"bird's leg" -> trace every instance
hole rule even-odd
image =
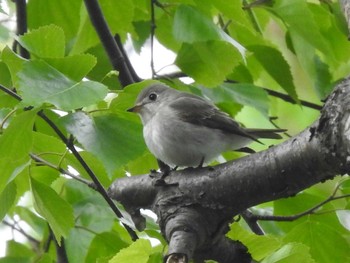
[[[205,158],[204,155],[201,159],[200,163],[197,168],[202,168],[204,163]]]
[[[177,168],[177,166],[172,169],[166,164],[160,160],[158,158],[157,160],[158,164],[161,172],[161,174],[160,178],[155,181],[155,186],[173,186],[178,184],[174,183],[176,184],[167,184],[164,179],[172,172],[170,171],[175,171]]]

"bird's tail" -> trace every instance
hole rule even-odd
[[[285,129],[246,129],[246,132],[251,135],[257,138],[277,139],[281,139],[283,137],[278,133],[282,133],[288,131]]]

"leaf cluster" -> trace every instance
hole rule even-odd
[[[0,12],[5,22],[0,24],[0,84],[6,92],[0,93],[0,218],[16,232],[25,234],[26,241],[20,242],[13,238],[7,242],[6,255],[0,262],[54,262],[58,253],[53,243],[65,248],[69,262],[160,262],[166,245],[153,218],[148,218],[146,231],[137,234],[146,238],[133,242],[120,222],[133,226],[121,207],[124,217],[118,220],[98,192],[64,174],[66,170],[91,183],[89,173],[67,145],[73,144],[104,187],[108,187],[116,178],[144,173],[157,167],[156,161],[147,150],[143,140],[140,119],[125,110],[132,106],[139,91],[154,80],[147,80],[123,88],[91,23],[83,0],[27,0],[28,33],[16,37],[17,44],[29,51],[30,58],[22,58],[11,48],[15,7],[12,1],[3,0]],[[276,124],[289,130],[292,135],[301,130],[313,121],[318,113],[303,106],[302,99],[318,104],[327,97],[333,86],[350,72],[347,32],[338,4],[330,1],[279,0],[265,1],[258,5],[250,5],[238,0],[226,1],[180,0],[158,1],[134,0],[99,0],[104,16],[112,32],[137,53],[149,47],[148,40],[153,37],[176,55],[174,63],[183,75],[191,78],[191,85],[186,85],[179,79],[157,73],[157,78],[173,87],[205,96],[249,127],[272,126],[268,116],[278,116]],[[321,208],[318,215],[310,215],[293,222],[265,222],[261,224],[268,235],[263,237],[251,234],[243,222],[233,224],[229,236],[246,244],[254,258],[265,263],[282,262],[345,262],[350,259],[349,249],[349,200],[339,200]],[[272,212],[279,215],[288,215],[304,211],[326,198],[336,184],[335,180],[312,188],[292,198],[273,202],[254,208],[257,213]],[[63,140],[39,114],[44,112],[68,140]],[[266,88],[289,96],[289,103],[270,96]],[[238,153],[223,153],[222,160],[236,158]],[[346,182],[340,190],[346,195],[350,190]],[[34,160],[31,155],[42,158],[45,162]],[[156,3],[152,14],[151,2]],[[157,50],[152,50],[157,61]],[[138,61],[147,66],[149,61]],[[253,145],[258,150],[265,146]],[[155,29],[152,37],[152,25]]]

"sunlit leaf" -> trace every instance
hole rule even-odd
[[[68,1],[54,0],[46,1],[48,0],[32,0],[28,2],[27,9],[28,21],[28,25],[29,29],[36,29],[42,26],[53,24],[58,26],[62,28],[68,42],[71,38],[75,38],[78,28],[80,19],[79,12],[82,6],[82,0],[72,0]]]
[[[240,55],[238,51],[225,41],[209,41],[207,42],[196,42],[192,44],[184,43],[179,51],[175,62],[177,66],[179,66],[181,70],[197,81],[197,82],[206,86],[212,87],[217,85],[224,81],[226,77],[232,70],[236,63],[240,62]]]
[[[254,234],[244,229],[237,223],[233,223],[230,227],[232,229],[228,232],[227,236],[234,240],[238,240],[243,243],[247,247],[249,252],[255,260],[261,260],[276,250],[280,248],[282,241],[275,237],[267,235],[263,236]]]
[[[328,225],[319,222],[311,221],[306,221],[298,225],[290,232],[286,236],[284,239],[285,242],[300,242],[310,247],[310,253],[313,258],[320,263],[339,262],[347,262],[349,259],[349,246],[347,241],[342,234]]]
[[[43,61],[30,61],[25,63],[20,73],[18,74],[19,78],[19,89],[23,97],[23,103],[26,105],[39,106],[46,102],[53,104],[60,109],[66,110],[70,110],[79,108],[93,104],[103,99],[107,93],[107,87],[97,82],[89,81],[83,81],[76,83]]]
[[[210,19],[193,7],[186,5],[180,5],[177,9],[174,18],[174,22],[173,33],[177,41],[189,43],[202,42],[213,40],[221,40],[226,41],[235,47],[244,58],[245,49],[243,46],[233,39],[228,35],[221,29],[216,25]],[[186,30],[183,29],[186,28]]]
[[[309,253],[310,248],[305,245],[298,243],[290,243],[285,245],[277,251],[266,258],[261,262],[264,263],[293,263],[297,262],[308,263],[315,263],[315,261],[310,255],[310,251]]]
[[[109,263],[117,263],[121,262],[126,263],[132,263],[136,262],[141,263],[147,263],[149,257],[151,253],[151,245],[149,240],[141,239],[139,239],[136,241],[128,247],[123,249],[110,260],[109,259]]]
[[[44,58],[56,58],[63,57],[65,52],[65,38],[63,30],[59,27],[55,25],[51,25],[47,26],[44,26],[34,30],[19,37],[19,41],[22,46],[27,49],[30,53],[34,54],[39,57]]]
[[[93,56],[89,54],[81,54],[77,55],[74,55],[62,58],[53,58],[45,59],[46,62],[65,75],[71,79],[75,81],[79,81],[83,79],[92,69],[96,64],[96,58]]]
[[[256,109],[260,112],[266,117],[268,117],[269,101],[267,93],[263,89],[252,84],[246,83],[225,83],[213,89],[203,89],[204,94],[211,98],[216,103],[234,101],[239,104],[252,107]]]
[[[7,183],[15,178],[30,162],[29,152],[32,146],[32,131],[34,120],[36,116],[36,111],[28,111],[22,113],[15,117],[13,119],[7,129],[3,133],[0,137],[0,168],[1,172],[0,181],[0,193],[4,189]]]

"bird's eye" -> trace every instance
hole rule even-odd
[[[154,101],[157,99],[157,94],[153,93],[152,92],[149,96],[149,100]]]

